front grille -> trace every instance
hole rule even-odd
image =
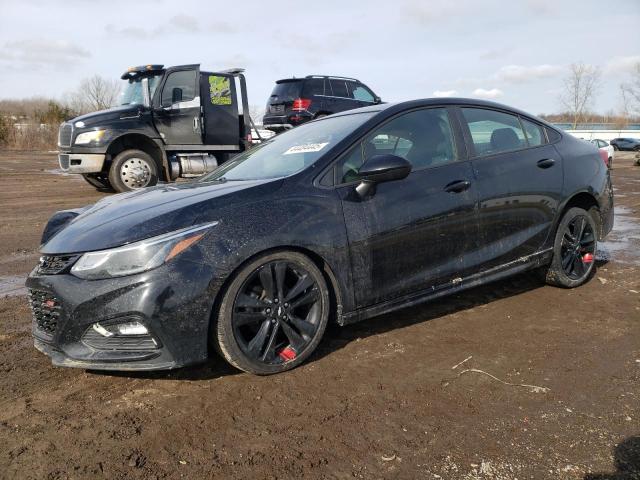
[[[38,274],[50,275],[55,274],[66,273],[79,257],[79,255],[44,255],[40,257],[40,261],[38,267]]]
[[[29,289],[28,296],[29,303],[32,311],[34,324],[35,328],[46,335],[51,336],[55,333],[62,308],[60,302],[56,297],[49,293],[37,290]]]
[[[83,343],[93,348],[100,350],[135,351],[140,352],[140,351],[157,350],[159,347],[158,343],[149,334],[141,335],[115,335],[110,337],[106,337],[97,332],[93,328],[89,328],[84,334],[82,338]]]
[[[73,125],[70,123],[63,123],[60,127],[59,132],[58,146],[62,147],[70,147],[72,138],[73,129]]]
[[[272,113],[284,113],[285,108],[283,104],[279,104],[281,105],[271,105],[269,110],[271,114]]]
[[[68,170],[69,166],[69,155],[67,154],[59,154],[58,158],[60,167],[63,170]]]

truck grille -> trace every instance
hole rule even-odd
[[[58,322],[61,312],[61,306],[58,299],[54,296],[46,292],[29,289],[28,298],[33,315],[34,327],[41,332],[51,337],[55,332],[57,328]]]
[[[42,255],[40,259],[38,267],[38,274],[51,275],[66,272],[75,262],[78,259],[79,255]]]
[[[72,138],[73,130],[73,125],[70,123],[63,123],[60,127],[59,132],[58,146],[62,147],[70,147]]]

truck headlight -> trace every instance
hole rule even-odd
[[[105,130],[96,130],[82,133],[77,136],[75,140],[74,144],[79,145],[85,145],[93,143],[99,144],[103,139],[107,131]]]
[[[157,267],[172,259],[203,238],[208,229],[218,224],[218,221],[206,224],[179,230],[112,249],[85,253],[80,258],[71,269],[71,274],[84,279],[103,279],[129,275],[143,272]]]

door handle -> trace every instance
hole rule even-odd
[[[462,192],[466,190],[470,187],[471,183],[466,180],[458,180],[450,183],[445,186],[444,190],[449,193],[458,193]]]
[[[538,167],[544,169],[552,167],[555,163],[555,161],[556,160],[548,158],[550,159],[543,159],[538,161],[537,164]]]
[[[194,117],[193,120],[193,131],[196,133],[198,133],[199,129],[199,122],[198,117]]]

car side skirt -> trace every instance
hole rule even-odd
[[[401,297],[343,314],[338,316],[338,324],[345,325],[353,323],[401,309],[413,306],[471,288],[499,280],[512,275],[542,266],[550,262],[553,255],[553,248],[548,248],[535,253],[465,278],[457,278],[446,283]]]

